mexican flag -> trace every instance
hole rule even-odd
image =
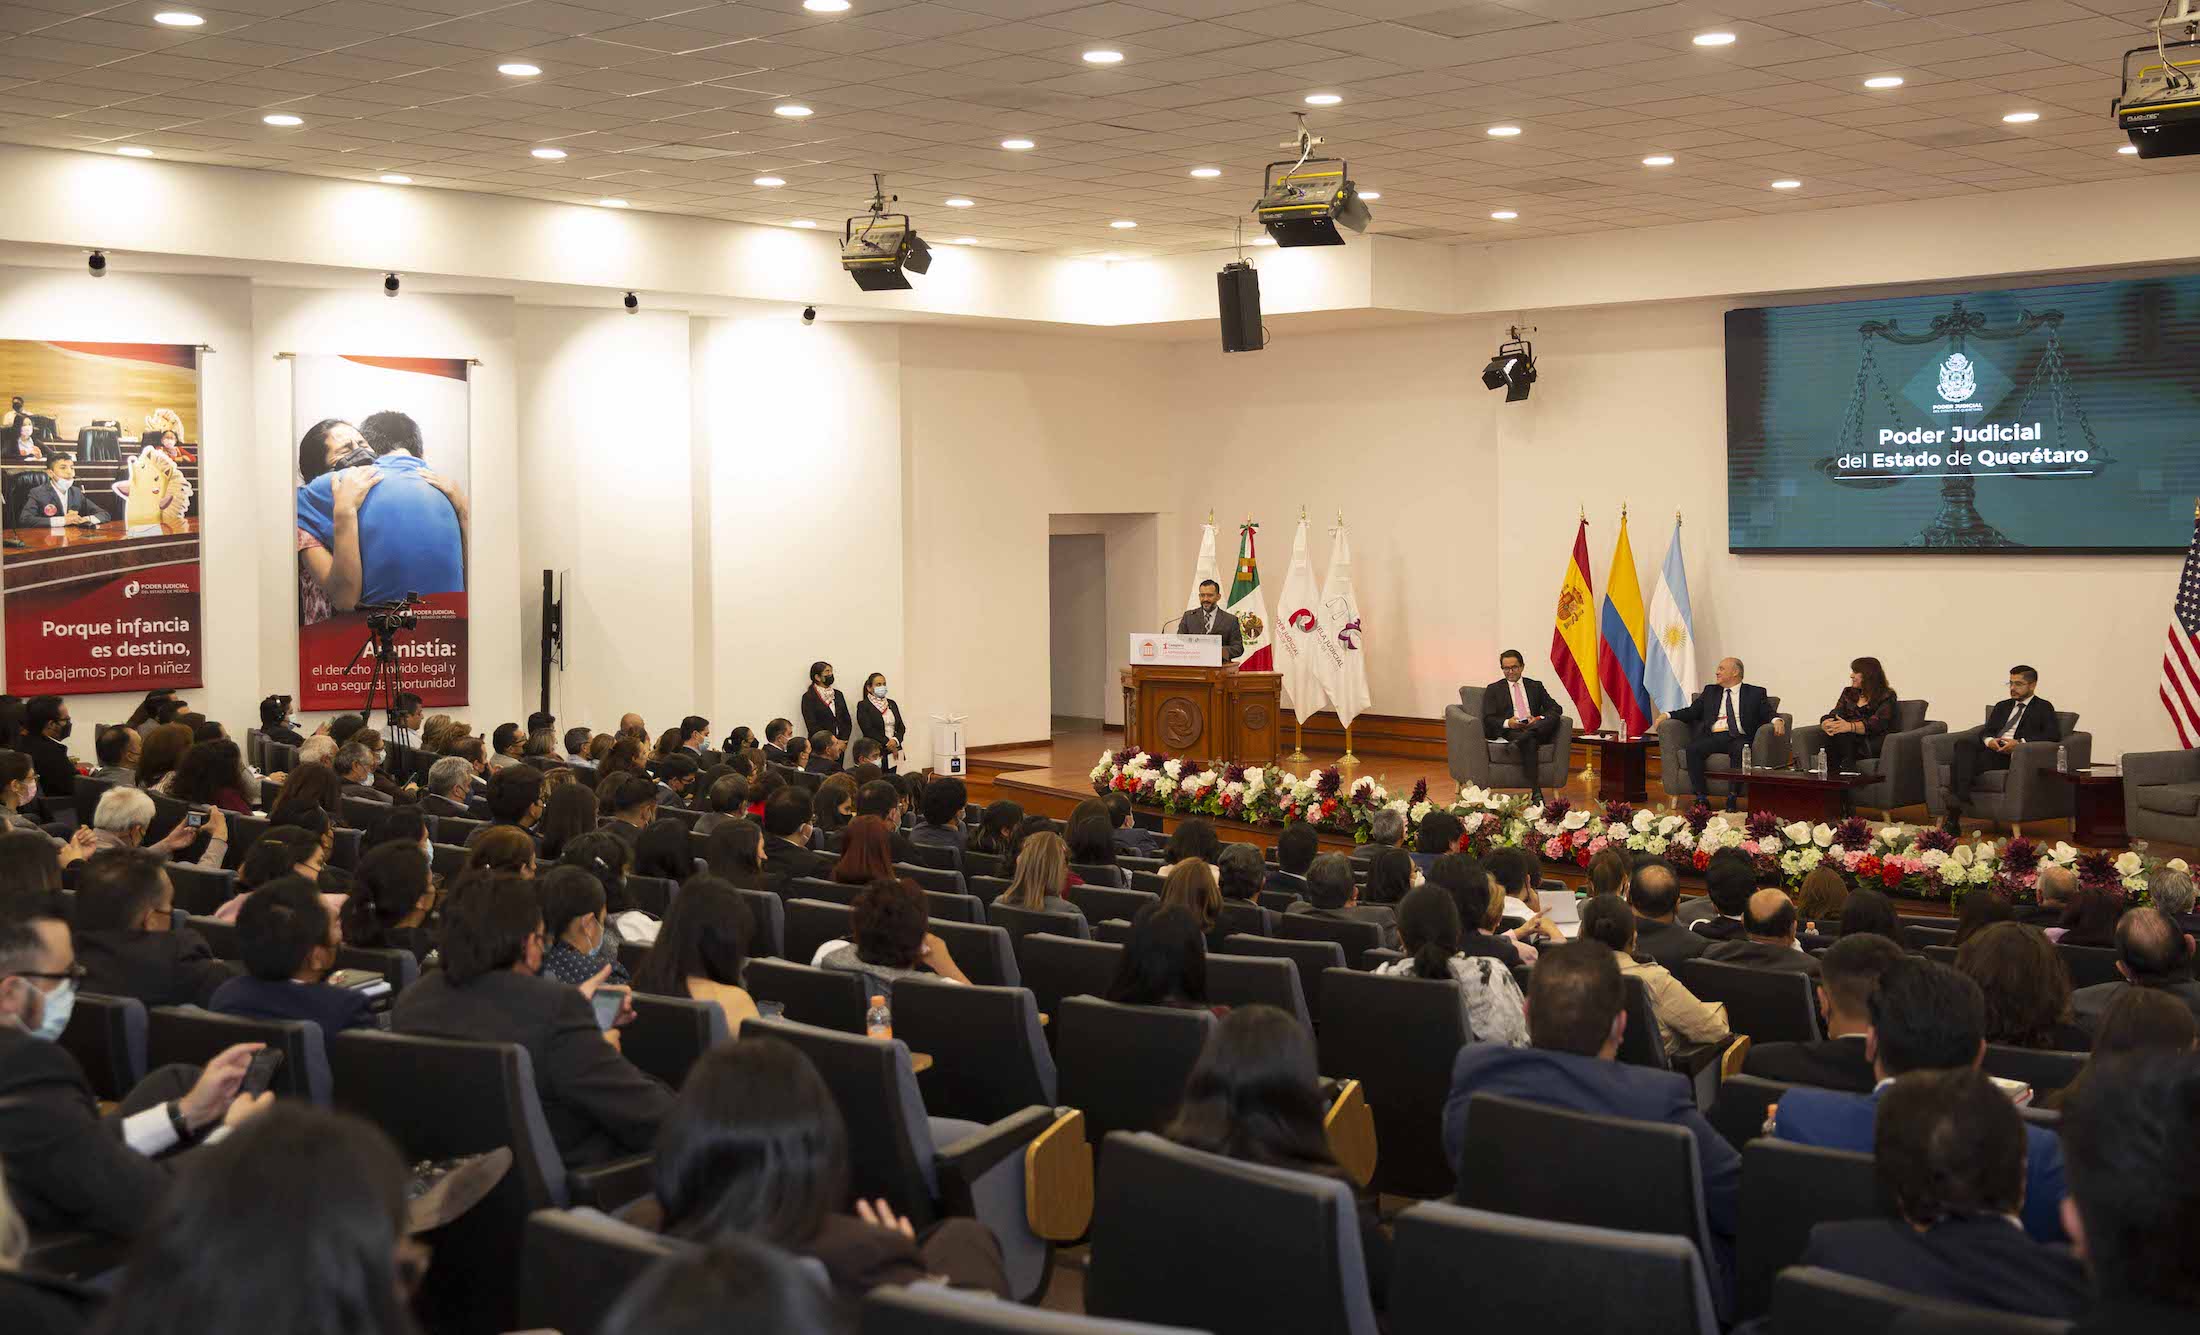
[[[1225,600],[1225,609],[1238,619],[1245,651],[1237,666],[1240,671],[1273,671],[1273,644],[1264,596],[1261,592],[1255,547],[1256,522],[1248,521],[1240,525],[1241,543],[1234,577]]]

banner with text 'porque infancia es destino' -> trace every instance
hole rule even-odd
[[[410,600],[417,624],[396,637],[399,686],[432,707],[467,703],[470,364],[463,359],[299,354],[293,360],[294,470],[300,673],[297,706],[306,711],[362,707],[374,665],[367,622],[371,613]]]
[[[0,390],[10,397],[0,420],[0,497],[6,545],[0,547],[0,592],[4,597],[7,692],[24,695],[128,692],[201,685],[199,460],[204,449],[197,348],[191,345],[0,340]]]

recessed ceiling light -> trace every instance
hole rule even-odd
[[[1343,100],[1341,95],[1330,93],[1317,93],[1308,95],[1303,100],[1307,105],[1318,106],[1331,106],[1339,104]]]
[[[1888,75],[1869,78],[1864,81],[1864,86],[1869,89],[1889,89],[1902,86],[1905,81],[1902,77]]]
[[[1659,154],[1647,157],[1642,160],[1644,166],[1659,167],[1673,165],[1675,159],[1672,155]]]
[[[413,178],[407,175],[393,173],[381,174],[378,179],[381,183],[395,185],[408,185],[413,183]]]
[[[1486,129],[1486,134],[1493,137],[1516,137],[1522,133],[1521,127],[1509,124],[1492,126]]]
[[[1790,190],[1800,188],[1802,184],[1800,180],[1788,179],[1770,181],[1770,188],[1778,190]]]
[[[958,196],[948,198],[942,202],[948,207],[962,209],[974,207],[974,200]]]
[[[124,145],[117,148],[117,153],[126,156],[144,158],[153,156],[152,149],[139,145]]]
[[[187,28],[201,26],[205,21],[203,17],[195,13],[184,11],[164,11],[154,14],[154,21],[164,26]]]
[[[1695,45],[1706,47],[1721,47],[1732,44],[1736,41],[1736,35],[1729,32],[1707,32],[1695,36],[1692,40]]]
[[[1121,230],[1135,229],[1138,225],[1134,220],[1122,219],[1111,220],[1109,225],[1112,229]]]
[[[1025,138],[1011,138],[1001,141],[1000,148],[1011,151],[1027,151],[1036,148],[1035,141]]]
[[[1222,174],[1219,168],[1207,166],[1192,168],[1188,174],[1195,178],[1208,179],[1217,178]]]
[[[2036,112],[2021,111],[2006,114],[2001,118],[2005,123],[2016,124],[2024,124],[2034,122],[2040,119],[2040,114]]]
[[[1364,190],[1357,192],[1362,200],[1378,200],[1382,198],[1380,191]]]
[[[537,159],[548,160],[562,160],[568,156],[565,150],[553,147],[538,147],[531,150],[531,155]]]
[[[302,118],[295,115],[278,113],[267,115],[262,118],[264,124],[277,127],[294,127],[302,124]]]
[[[1493,211],[1489,216],[1494,220],[1506,221],[1518,218],[1517,212],[1509,210]]]
[[[814,114],[812,109],[808,106],[794,103],[776,105],[773,113],[781,117],[794,118],[804,118]]]
[[[847,11],[850,7],[849,0],[804,0],[803,8],[811,12],[820,13],[837,13]]]
[[[1108,49],[1093,49],[1083,52],[1082,58],[1086,63],[1103,64],[1115,64],[1124,61],[1124,55],[1119,51]]]
[[[794,219],[790,225],[799,229],[813,229],[817,227],[817,223],[809,219]]]
[[[2126,144],[2117,149],[2118,155],[2136,156],[2139,150],[2136,145]]]
[[[497,65],[498,72],[505,75],[515,77],[531,77],[539,75],[541,71],[540,67],[529,63],[521,62],[510,62]]]
[[[606,197],[597,201],[599,206],[608,208],[621,209],[629,207],[628,201],[622,198]]]
[[[785,185],[785,180],[779,177],[766,175],[753,179],[752,184],[758,187],[767,188],[777,188]]]

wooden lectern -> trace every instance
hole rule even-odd
[[[1125,746],[1156,751],[1172,757],[1255,766],[1275,766],[1280,756],[1280,672],[1240,672],[1234,667],[1142,665],[1121,669],[1124,710]]]

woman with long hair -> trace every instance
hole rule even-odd
[[[476,872],[532,878],[537,875],[538,855],[533,839],[527,831],[516,826],[492,825],[482,829],[474,836],[459,874],[463,876]]]
[[[1188,1078],[1177,1114],[1161,1134],[1181,1146],[1241,1161],[1336,1179],[1350,1187],[1357,1205],[1366,1280],[1374,1307],[1385,1307],[1391,1244],[1381,1225],[1375,1194],[1354,1184],[1330,1151],[1325,1128],[1326,1108],[1312,1040],[1297,1020],[1274,1006],[1254,1005],[1234,1009],[1213,1027]]]
[[[317,807],[330,817],[332,824],[340,817],[342,784],[332,766],[316,762],[308,762],[294,767],[279,791],[272,810],[279,811],[305,806]]]
[[[1095,799],[1086,799],[1075,807],[1067,821],[1065,838],[1069,862],[1082,866],[1113,867],[1117,865],[1117,853],[1114,837],[1114,825],[1105,803]]]
[[[752,913],[732,886],[714,876],[703,875],[690,879],[676,897],[658,935],[634,978],[635,989],[648,994],[716,1002],[725,1014],[729,1030],[737,1034],[742,1022],[759,1014],[742,981],[754,929]]]
[[[993,901],[1007,907],[1036,911],[1082,914],[1078,907],[1063,896],[1068,884],[1067,846],[1062,838],[1049,831],[1025,839],[1018,857],[1011,885]]]
[[[23,808],[32,804],[37,798],[37,776],[32,758],[25,752],[0,749],[0,810],[4,810],[4,824],[15,830],[35,832],[40,829],[38,823],[23,812]]]
[[[868,815],[855,818],[847,827],[840,855],[831,872],[831,880],[847,885],[867,885],[880,880],[899,880],[892,856],[891,832],[882,818]]]
[[[821,783],[812,797],[813,824],[821,833],[830,834],[843,830],[852,818],[855,793],[855,781],[845,772],[830,774]]]
[[[1368,860],[1368,878],[1361,890],[1359,900],[1362,904],[1396,906],[1414,888],[1417,872],[1412,855],[1401,848],[1391,847],[1380,850]]]
[[[1958,916],[1952,945],[1959,949],[1987,927],[1995,923],[2016,921],[2016,911],[2013,901],[2005,894],[1981,888],[1966,895]]]
[[[1528,1040],[1523,997],[1510,969],[1490,954],[1466,955],[1461,953],[1462,927],[1453,897],[1437,885],[1425,885],[1408,893],[1398,906],[1399,934],[1408,958],[1384,964],[1374,971],[1386,975],[1450,981],[1458,991],[1469,1040],[1525,1047]]]
[[[999,855],[1006,851],[1005,847],[1024,818],[1024,811],[1019,803],[1003,799],[989,804],[984,810],[976,829],[969,834],[968,850],[976,853]],[[1013,863],[1003,864],[1012,867]]]
[[[392,842],[374,847],[362,855],[355,870],[353,888],[340,915],[342,938],[346,944],[368,949],[391,948],[409,950],[422,962],[433,952],[438,894],[433,890],[428,862],[405,844]]]
[[[624,881],[631,867],[631,850],[626,843],[608,832],[597,831],[580,836],[569,843],[560,859],[561,865],[580,868],[596,879],[604,893],[609,913],[613,917],[639,908]]]
[[[1988,1042],[2033,1049],[2083,1052],[2091,1047],[2091,1037],[2074,1022],[2071,981],[2054,944],[2041,929],[2014,921],[1988,925],[1957,949],[1955,968],[1978,984],[1985,999],[1985,1036]]]
[[[235,742],[223,737],[194,744],[185,752],[174,773],[170,791],[177,800],[198,805],[215,806],[236,814],[253,814],[246,792],[251,782],[246,773],[241,750]]]
[[[1149,905],[1138,913],[1105,998],[1113,1002],[1187,1009],[1208,1008],[1204,935],[1197,919],[1185,907]],[[1220,1015],[1229,1007],[1211,1007]]]
[[[1877,934],[1899,942],[1899,925],[1891,901],[1883,892],[1869,889],[1860,889],[1851,893],[1844,905],[1839,924],[1839,937],[1862,934]]]
[[[2124,910],[2122,892],[2118,890],[2113,892],[2096,887],[2083,886],[2069,898],[2058,930],[2050,935],[2059,944],[2107,949],[2116,948],[2115,925]]]
[[[635,840],[633,874],[670,880],[678,885],[695,873],[694,860],[689,850],[687,825],[677,818],[665,817],[651,823],[640,831]]]
[[[1866,656],[1852,660],[1849,681],[1836,703],[1820,720],[1828,771],[1837,774],[1853,772],[1859,759],[1878,758],[1884,737],[1896,723],[1896,697],[1878,658]]]
[[[1220,922],[1222,899],[1214,869],[1198,858],[1188,858],[1179,862],[1166,874],[1159,904],[1163,908],[1178,908],[1189,914],[1198,927],[1208,953],[1219,952],[1230,930]]]
[[[167,793],[172,783],[172,775],[195,740],[194,731],[188,724],[169,723],[156,726],[145,732],[141,739],[139,764],[136,772],[137,786],[150,792]],[[286,783],[285,794],[290,786]]]
[[[541,857],[551,860],[560,859],[571,842],[582,835],[594,832],[598,824],[599,804],[594,790],[585,784],[574,783],[562,786],[551,794],[537,823],[536,832],[542,836]]]
[[[710,875],[741,889],[765,889],[763,832],[759,825],[747,819],[725,821],[710,832],[705,845],[705,858]]]
[[[1220,841],[1212,822],[1203,817],[1193,817],[1183,820],[1169,838],[1163,856],[1163,875],[1167,874],[1177,864],[1187,858],[1196,858],[1211,864],[1218,860],[1220,852]]]
[[[2040,1100],[2043,1107],[2060,1110],[2071,1103],[2101,1063],[2135,1053],[2170,1055],[2189,1053],[2200,1045],[2200,1026],[2189,1006],[2167,991],[2130,986],[2119,993],[2104,1012],[2094,1034],[2088,1060],[2070,1084]]]
[[[1797,914],[1808,930],[1829,936],[1835,933],[1850,893],[1846,881],[1840,872],[1831,866],[1821,865],[1812,870],[1804,879],[1798,891]]]

